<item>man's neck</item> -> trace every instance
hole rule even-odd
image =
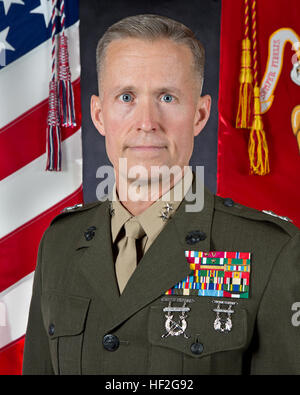
[[[143,185],[136,186],[133,181],[118,179],[116,179],[116,190],[119,200],[124,207],[134,216],[140,215],[142,213],[160,198],[170,190],[171,190],[176,183],[183,177],[182,173],[175,178],[175,180],[173,176],[169,182],[159,182],[150,184],[146,183]]]
[[[137,216],[141,214],[155,202],[151,201],[143,201],[137,202],[128,200],[126,201],[120,201],[123,206],[134,216]]]

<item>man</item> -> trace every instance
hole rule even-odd
[[[105,137],[107,153],[114,167],[116,179],[112,202],[106,201],[69,209],[54,219],[44,235],[40,244],[24,353],[23,374],[300,374],[299,333],[297,307],[300,300],[300,231],[288,221],[235,203],[229,198],[224,199],[213,195],[205,188],[203,210],[188,213],[189,195],[193,190],[198,198],[201,194],[195,177],[187,167],[192,153],[194,137],[202,131],[209,116],[211,98],[202,95],[204,54],[203,47],[188,28],[163,16],[140,15],[127,18],[110,27],[97,46],[99,95],[91,98],[91,114],[95,127]],[[157,170],[161,168],[176,168],[168,188],[164,182],[166,177]],[[136,165],[140,171],[138,187],[134,188],[136,180]],[[176,200],[177,192],[183,192],[184,196]]]

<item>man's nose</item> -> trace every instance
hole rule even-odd
[[[141,102],[138,105],[136,116],[136,125],[137,131],[152,132],[157,131],[159,126],[158,119],[158,113],[156,108],[155,103],[152,102],[151,99],[146,99]]]

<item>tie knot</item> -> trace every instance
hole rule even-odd
[[[145,235],[145,232],[143,228],[137,219],[133,217],[125,223],[124,228],[125,226],[125,231],[126,237],[132,238],[134,239],[138,239]]]

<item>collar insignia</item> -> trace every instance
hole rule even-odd
[[[167,203],[166,206],[163,207],[163,211],[162,209],[161,212],[160,219],[161,217],[163,221],[167,221],[170,217],[170,211],[174,210],[173,209],[173,208],[172,204]]]

